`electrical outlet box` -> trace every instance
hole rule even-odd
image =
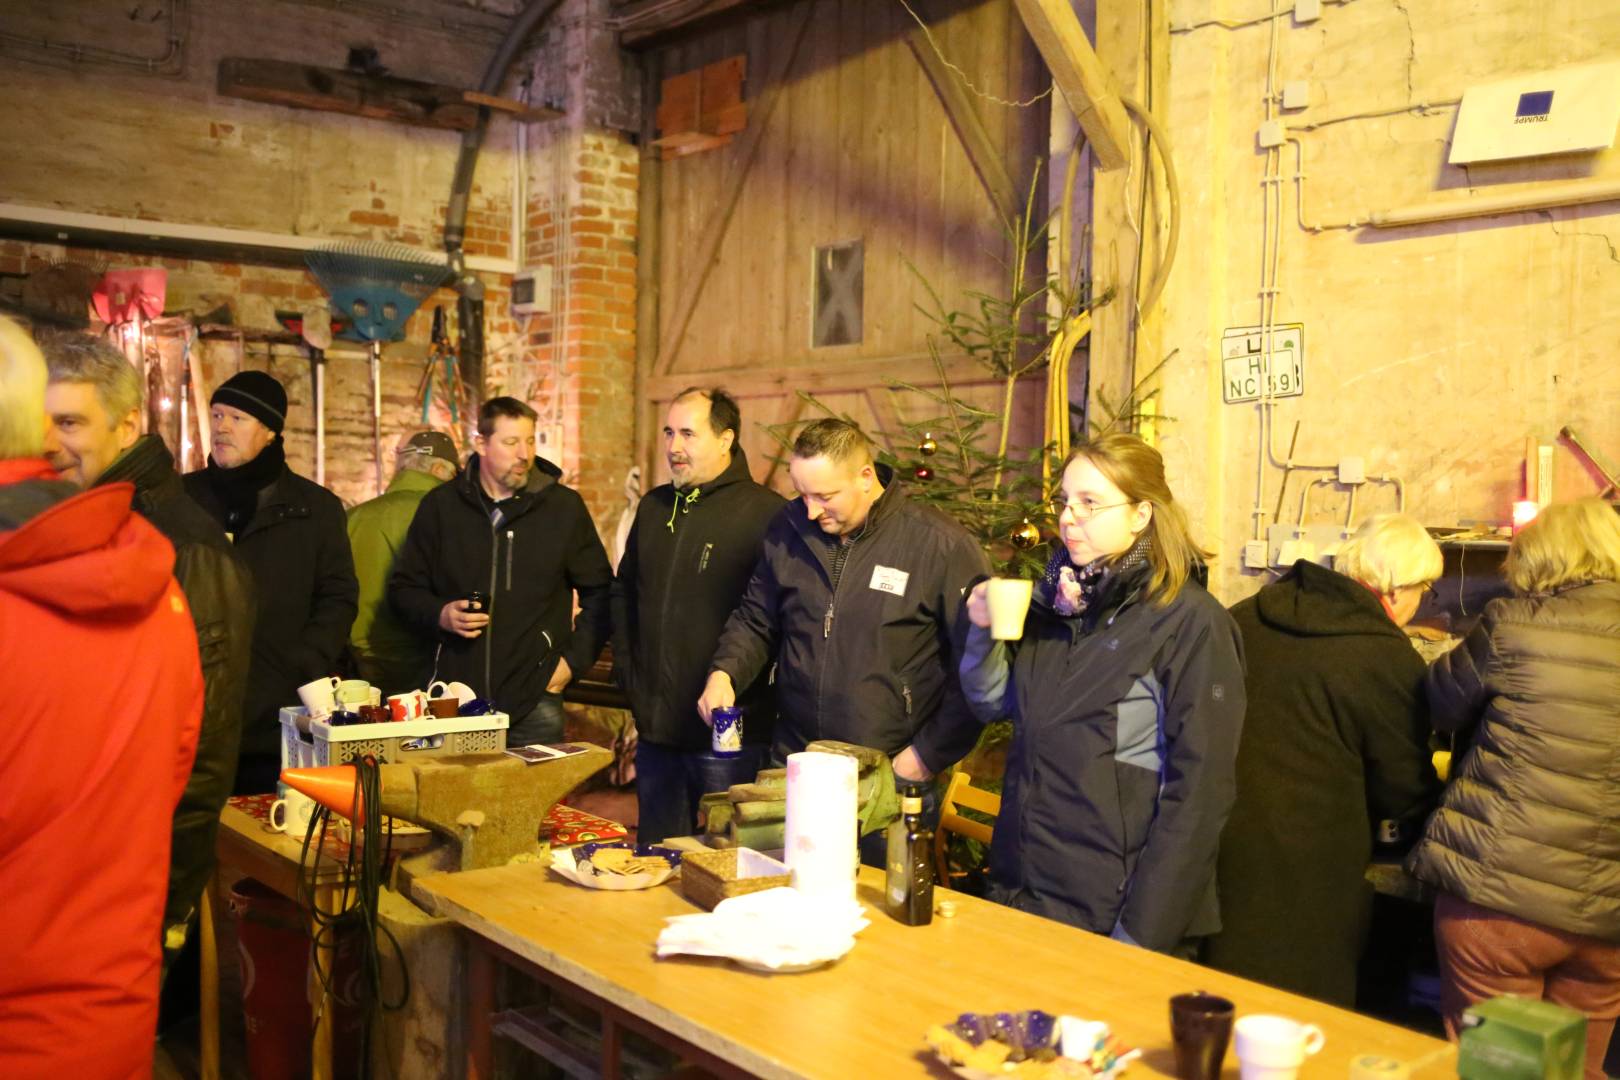
[[[1365,463],[1363,458],[1358,456],[1348,456],[1340,459],[1338,463],[1338,483],[1345,485],[1358,485],[1366,482]]]
[[[1244,548],[1244,567],[1251,569],[1264,569],[1269,565],[1267,541],[1262,540],[1252,540],[1245,543]]]
[[[1294,524],[1275,524],[1268,527],[1266,546],[1269,565],[1285,568],[1302,558],[1331,568],[1342,545],[1352,532],[1340,522],[1322,521],[1308,524],[1302,527]]]
[[[1524,75],[1466,89],[1457,115],[1448,162],[1453,165],[1603,150],[1613,146],[1620,117],[1620,61],[1607,61]]]
[[[1293,16],[1296,24],[1305,24],[1317,20],[1321,14],[1321,0],[1295,0]]]
[[[536,455],[558,465],[562,464],[564,429],[562,424],[541,424],[536,427]]]
[[[1300,110],[1309,106],[1309,83],[1305,80],[1293,80],[1285,83],[1283,87],[1281,105],[1284,110]]]
[[[1263,123],[1258,130],[1257,137],[1260,148],[1271,148],[1279,146],[1285,141],[1285,130],[1281,120],[1270,120]]]
[[[521,270],[514,275],[511,290],[511,311],[516,316],[526,316],[551,312],[553,268],[550,264]]]

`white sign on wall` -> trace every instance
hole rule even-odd
[[[1228,328],[1222,333],[1221,346],[1223,401],[1230,404],[1257,400],[1264,394],[1274,397],[1301,396],[1303,392],[1303,323],[1275,324],[1271,329],[1273,343],[1268,362],[1263,328],[1258,326]]]

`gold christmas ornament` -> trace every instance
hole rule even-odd
[[[1028,550],[1034,547],[1040,540],[1039,529],[1026,519],[1020,525],[1014,528],[1010,534],[1009,539],[1013,546],[1020,550]]]
[[[937,451],[938,447],[937,443],[929,432],[925,434],[917,449],[924,456],[931,456]]]

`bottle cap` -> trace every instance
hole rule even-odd
[[[922,799],[918,796],[908,795],[901,798],[901,812],[904,814],[920,814],[922,811]]]

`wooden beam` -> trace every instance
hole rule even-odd
[[[1132,127],[1107,71],[1089,41],[1069,0],[1014,0],[1027,29],[1046,62],[1056,84],[1084,130],[1100,167],[1108,171],[1126,165]]]
[[[642,50],[692,32],[729,17],[745,18],[781,0],[702,0],[695,4],[670,4],[668,0],[639,0],[620,6],[613,18],[620,25],[620,46],[629,50]]]
[[[524,121],[558,118],[562,113],[460,88],[402,78],[274,60],[226,57],[219,62],[217,91],[224,96],[297,108],[330,112],[435,129],[469,130],[477,123],[480,108],[496,108]]]
[[[655,375],[645,381],[644,389],[648,402],[666,402],[693,381],[722,386],[737,397],[783,394],[793,396],[799,390],[813,393],[830,390],[844,391],[886,385],[889,380],[900,380],[931,388],[937,385],[938,376],[928,352],[918,352],[845,363],[827,363],[823,358],[807,356],[769,367],[746,367],[703,371],[700,381],[685,373]],[[952,387],[994,383],[999,385],[1000,379],[967,354],[942,357]]]
[[[654,370],[661,375],[670,372],[726,233],[744,186],[800,48],[817,0],[800,0],[787,33],[787,49],[766,83],[756,108],[738,149],[735,163],[722,195],[702,234],[701,248],[696,259],[690,264],[690,275],[676,305],[668,331],[662,337]]]
[[[931,84],[979,179],[1004,225],[1010,229],[1022,211],[1022,203],[1007,172],[1000,148],[990,136],[973,102],[972,97],[957,74],[948,68],[921,26],[911,25],[906,34],[906,43]]]
[[[653,457],[659,421],[650,408],[645,382],[655,369],[659,342],[660,316],[662,177],[662,157],[652,143],[655,132],[655,104],[662,73],[662,57],[654,52],[641,56],[642,114],[638,184],[636,291],[636,335],[634,460],[643,465],[642,492],[650,490],[654,470]]]

